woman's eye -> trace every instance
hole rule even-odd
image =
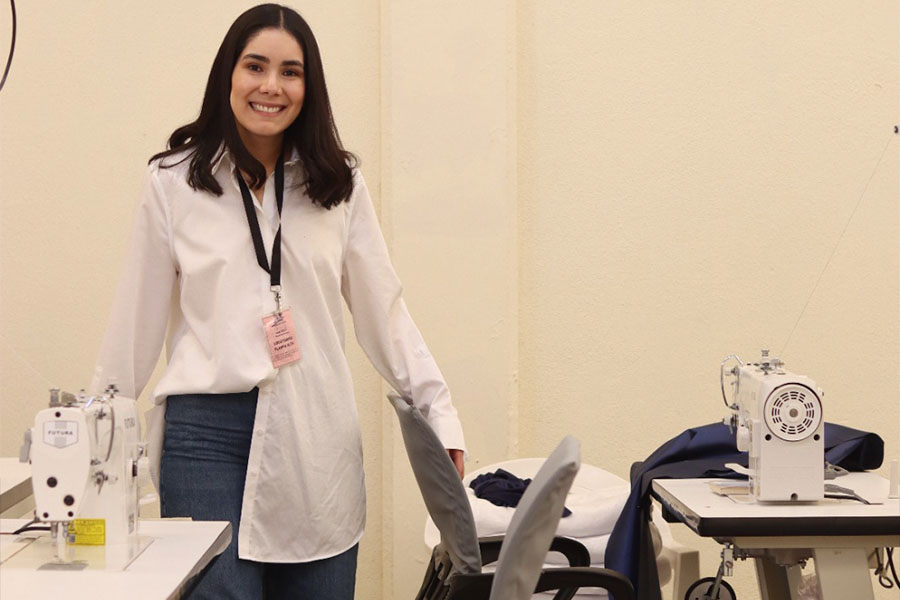
[[[249,64],[248,67],[249,70],[257,72],[261,72],[263,70],[262,69],[259,65],[255,64]]]
[[[288,77],[299,77],[301,76],[300,72],[292,70],[288,70],[284,72],[284,75]]]

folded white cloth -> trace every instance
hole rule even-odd
[[[566,500],[566,506],[573,514],[560,520],[557,535],[582,538],[610,534],[630,491],[630,486],[625,480],[593,465],[582,464]],[[521,478],[533,478],[545,459],[540,458],[513,460],[483,468],[468,475],[464,481],[472,508],[479,537],[505,534],[515,509],[514,508],[497,506],[488,501],[476,497],[469,484],[478,475],[501,468]]]
[[[599,536],[583,537],[573,538],[585,546],[589,553],[591,558],[591,566],[602,566],[604,560],[606,548],[609,540],[610,534]],[[568,566],[568,561],[562,553],[552,551],[547,555],[546,562],[549,566]]]
[[[579,538],[588,538],[610,534],[630,491],[630,486],[625,480],[598,467],[583,463],[574,481],[566,500],[566,505],[573,513],[559,521],[557,535]],[[468,474],[463,482],[472,508],[477,532],[479,537],[505,534],[516,508],[497,506],[488,501],[476,497],[469,484],[477,476],[501,468],[521,478],[533,478],[543,463],[545,458],[528,458],[512,460],[488,466]],[[433,548],[440,540],[440,535],[429,517],[425,529],[425,543]]]

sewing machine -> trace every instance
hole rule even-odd
[[[735,435],[737,450],[748,453],[748,469],[733,463],[725,465],[749,477],[749,487],[726,480],[704,479],[654,480],[653,496],[663,504],[669,515],[682,522],[700,536],[712,537],[724,546],[717,575],[697,580],[684,595],[691,600],[735,600],[735,591],[723,578],[731,576],[735,559],[755,559],[761,598],[775,600],[799,598],[802,581],[801,569],[811,557],[814,561],[819,598],[826,600],[874,599],[868,560],[881,554],[875,549],[895,546],[900,528],[900,506],[888,481],[873,473],[850,473],[842,477],[842,486],[826,485],[822,392],[812,379],[786,371],[783,362],[763,350],[758,363],[745,364],[738,356],[725,357],[720,366],[722,397],[731,412],[729,423]],[[725,375],[733,376],[733,401],[729,404],[725,391]],[[733,359],[738,364],[727,371],[724,365]],[[841,495],[825,500],[825,491]]]
[[[140,441],[140,427],[134,400],[120,396],[112,385],[101,395],[71,394],[51,389],[50,406],[38,412],[32,429],[28,429],[19,459],[31,464],[36,523],[18,519],[0,519],[0,598],[90,598],[98,600],[180,598],[189,592],[197,577],[233,538],[229,521],[192,522],[179,519],[138,519],[138,506],[153,497],[139,498],[140,482],[145,478],[146,450]]]
[[[745,364],[736,356],[730,356],[722,361],[720,376],[723,398],[732,412],[731,425],[736,431],[736,448],[749,454],[749,468],[744,471],[749,477],[751,494],[758,501],[818,501],[824,498],[824,422],[821,398],[823,394],[812,379],[783,370],[784,363],[777,358],[770,359],[767,350],[763,350],[759,363]],[[728,405],[724,389],[725,364],[730,358],[740,363],[726,373],[735,377],[732,404]]]
[[[66,564],[77,558],[76,546],[104,546],[102,561],[106,568],[124,568],[149,544],[149,540],[141,540],[138,535],[139,479],[139,462],[145,451],[140,439],[140,427],[134,400],[118,396],[115,386],[111,385],[102,396],[87,396],[83,391],[76,396],[56,389],[51,390],[49,407],[37,413],[33,428],[27,432],[20,459],[31,462],[36,521],[50,524],[52,542],[55,546],[55,564]],[[96,556],[96,552],[83,552],[84,557]]]

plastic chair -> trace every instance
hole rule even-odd
[[[599,467],[582,462],[568,495],[565,504],[573,513],[570,517],[561,519],[556,535],[570,537],[583,544],[590,552],[591,564],[587,566],[603,567],[606,542],[631,489],[629,482]],[[699,578],[699,552],[675,541],[669,526],[656,508],[651,526],[654,538],[660,586],[670,584],[673,598],[684,599],[687,587]],[[471,482],[480,475],[502,469],[523,479],[532,479],[547,458],[516,458],[484,466],[466,473],[463,484],[472,509],[477,532],[480,537],[506,534],[514,509],[495,505],[476,496],[470,486]],[[424,542],[431,551],[440,541],[440,533],[429,516],[424,527]],[[606,595],[601,590],[588,588],[579,590],[575,597],[587,600],[599,600]],[[564,556],[552,553],[545,558],[544,568],[552,568],[568,564]],[[551,598],[553,593],[549,592],[533,598]]]
[[[528,487],[516,510],[505,537],[478,539],[468,499],[458,474],[446,451],[425,419],[409,400],[390,394],[389,399],[397,412],[408,457],[428,511],[441,533],[441,542],[434,549],[416,600],[527,600],[536,592],[557,590],[556,600],[569,600],[580,587],[599,587],[607,590],[615,600],[634,600],[631,582],[619,573],[609,570],[589,567],[590,556],[582,544],[567,538],[554,537],[568,491],[580,465],[580,444],[568,435],[547,459]],[[568,556],[571,566],[555,569],[541,569],[545,556],[552,549]],[[497,561],[495,573],[482,573],[482,565]]]

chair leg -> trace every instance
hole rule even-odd
[[[673,579],[672,583],[673,593],[673,598],[680,600],[684,598],[688,587],[699,578],[699,551],[679,545],[672,554],[672,561]]]
[[[425,574],[423,581],[417,594],[414,600],[427,600],[431,597],[432,589],[436,580],[439,578],[435,566],[434,555],[432,555]]]

